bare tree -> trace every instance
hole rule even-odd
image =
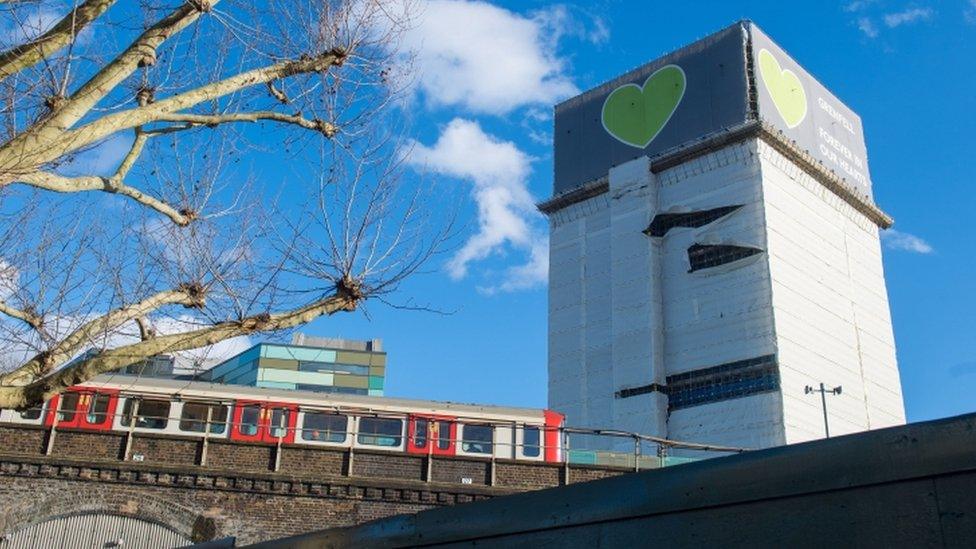
[[[356,310],[366,299],[387,295],[441,249],[451,225],[432,221],[420,186],[401,177],[401,94],[410,61],[396,44],[413,11],[409,0],[287,0],[262,2],[151,0],[116,5],[115,0],[0,1],[0,114],[0,358],[6,363],[0,375],[0,407],[35,405],[68,387],[157,355],[207,346],[238,336],[289,329],[324,315]],[[281,184],[265,180],[271,164]]]

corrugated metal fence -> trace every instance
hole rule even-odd
[[[55,518],[41,523],[29,526],[0,538],[0,549],[63,548],[68,549],[83,548],[134,548],[159,549],[184,546],[190,543],[189,539],[163,525],[129,517],[99,513],[89,513]]]

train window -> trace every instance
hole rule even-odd
[[[68,392],[61,395],[58,413],[58,421],[68,422],[74,419],[80,396],[78,393]]]
[[[170,402],[166,400],[145,399],[139,401],[138,412],[135,422],[135,427],[151,429],[162,429],[166,428],[168,421],[170,409]],[[122,414],[121,423],[124,426],[129,426],[131,421],[133,404],[137,400],[133,399],[126,399]]]
[[[522,454],[527,457],[538,457],[541,451],[540,444],[540,429],[536,427],[523,426],[523,441]]]
[[[489,425],[463,425],[461,439],[463,451],[471,453],[477,453],[490,454],[492,451],[493,435],[493,428]]]
[[[227,415],[227,406],[201,403],[187,402],[183,406],[179,427],[180,431],[197,432],[203,433],[206,429],[207,414],[209,409],[211,415],[210,434],[221,434],[225,432]]]
[[[260,416],[261,408],[259,405],[247,405],[241,407],[240,424],[239,430],[242,435],[252,436],[258,434],[258,425]]]
[[[86,420],[88,424],[97,425],[103,424],[107,418],[110,395],[104,394],[93,394],[90,398],[88,407]]]
[[[413,443],[416,448],[426,448],[427,440],[428,419],[415,419],[414,424],[415,430]]]
[[[39,419],[43,413],[44,408],[46,404],[41,405],[32,407],[27,409],[20,412],[20,418],[27,420],[35,420]]]
[[[450,449],[451,443],[451,422],[447,421],[438,421],[437,424],[438,427],[437,432],[437,449],[444,450]]]
[[[347,435],[346,431],[348,420],[347,416],[333,413],[315,412],[305,412],[303,421],[302,432],[302,439],[310,441],[314,441],[340,443],[345,442]]]
[[[402,431],[402,422],[400,419],[363,417],[359,420],[359,433],[357,439],[360,444],[368,445],[394,447],[401,445]]]
[[[287,434],[291,410],[284,408],[275,408],[271,410],[269,431],[271,436],[277,438],[284,438]]]

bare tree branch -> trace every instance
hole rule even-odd
[[[20,182],[45,190],[61,193],[72,193],[88,191],[102,191],[125,196],[166,216],[176,224],[182,226],[188,225],[195,216],[189,211],[180,211],[162,201],[125,184],[118,175],[110,177],[88,176],[68,177],[53,173],[37,171],[20,176]]]
[[[298,115],[291,115],[270,111],[254,111],[256,112],[237,113],[217,115],[189,114],[163,114],[156,117],[154,121],[177,122],[183,122],[194,125],[214,126],[225,123],[234,122],[255,122],[267,120],[296,125],[302,128],[319,132],[329,138],[334,137],[338,131],[337,125],[318,119],[308,119]]]
[[[41,331],[43,326],[43,318],[32,311],[25,309],[18,309],[0,301],[0,313],[21,321],[30,327],[37,331]]]
[[[342,311],[353,311],[362,297],[355,281],[348,281],[349,287],[339,286],[333,294],[299,308],[281,313],[256,315],[237,321],[228,321],[197,330],[152,338],[133,344],[107,350],[68,366],[46,377],[23,386],[10,386],[9,382],[15,382],[21,379],[13,376],[0,381],[0,408],[21,408],[41,402],[71,386],[87,381],[102,373],[108,372],[156,355],[201,347],[234,337],[261,331],[281,330],[304,324],[318,317]]]
[[[35,357],[14,371],[0,376],[0,385],[11,385],[48,373],[53,367],[75,355],[99,336],[118,328],[124,323],[132,321],[160,308],[165,305],[178,304],[191,308],[202,307],[205,301],[204,290],[197,285],[188,284],[176,290],[161,292],[140,302],[120,308],[83,324],[49,350]]]
[[[0,149],[0,186],[17,181],[18,174],[27,173],[30,169],[53,161],[65,155],[102,140],[117,132],[159,121],[163,121],[179,112],[204,102],[214,100],[243,89],[285,77],[308,73],[321,72],[333,66],[341,65],[347,56],[343,50],[332,50],[317,56],[279,63],[245,72],[138,108],[104,116],[75,130],[63,131],[57,129],[61,123],[68,121],[65,114],[54,117],[39,130],[29,130]],[[307,127],[327,135],[335,133],[335,127],[324,122],[306,121]],[[61,111],[91,108],[87,101],[75,104],[73,99],[71,107],[65,107]],[[301,118],[275,114],[281,120],[303,126]],[[53,130],[59,130],[53,136]],[[3,177],[5,170],[8,175]]]
[[[26,44],[20,45],[0,54],[0,81],[23,70],[35,65],[68,45],[90,23],[100,17],[116,0],[87,0],[75,8],[49,30],[36,39]]]

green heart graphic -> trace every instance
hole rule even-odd
[[[603,126],[610,135],[628,145],[639,148],[646,148],[666,125],[681,101],[686,87],[686,78],[683,70],[675,65],[668,65],[656,71],[649,76],[642,87],[635,84],[622,85],[608,95],[602,108],[602,118]]]
[[[761,76],[764,84],[772,99],[777,110],[789,128],[793,128],[799,125],[804,119],[807,113],[807,98],[801,82],[797,75],[790,70],[781,68],[780,64],[768,50],[761,49],[759,55],[759,64]]]

